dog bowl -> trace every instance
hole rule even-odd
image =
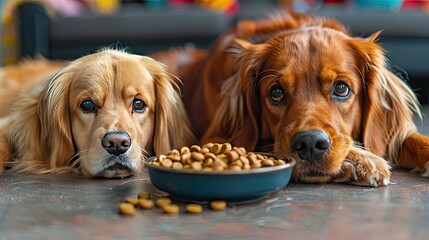
[[[178,200],[193,202],[191,201],[203,201],[223,200],[229,202],[247,202],[261,199],[276,191],[280,190],[288,184],[290,180],[295,160],[290,157],[281,157],[277,155],[266,153],[259,153],[259,154],[285,160],[286,164],[277,166],[235,171],[234,170],[214,171],[198,171],[190,169],[182,169],[178,170],[157,166],[151,164],[155,157],[149,158],[145,160],[145,165],[148,170],[149,175],[152,185],[158,189],[169,193],[169,196]]]

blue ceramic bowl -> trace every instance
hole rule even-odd
[[[295,160],[289,157],[280,157],[272,154],[264,153],[260,154],[274,157],[285,160],[286,164],[277,166],[247,170],[235,171],[231,170],[207,172],[197,171],[190,169],[184,169],[178,170],[161,167],[150,164],[154,157],[145,160],[145,165],[148,170],[149,176],[152,184],[157,188],[168,193],[173,198],[184,201],[196,201],[200,202],[218,200],[223,200],[229,202],[246,202],[261,199],[272,193],[281,189],[289,183],[291,176]]]

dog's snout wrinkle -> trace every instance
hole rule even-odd
[[[293,136],[291,141],[292,151],[298,154],[301,159],[312,161],[316,160],[320,160],[325,152],[329,150],[330,146],[330,140],[327,134],[320,130],[312,130],[310,131],[303,131],[298,133]]]
[[[118,155],[123,154],[130,148],[131,144],[131,138],[128,133],[119,131],[121,132],[110,132],[106,133],[102,139],[102,145],[106,150],[109,153],[114,155]]]

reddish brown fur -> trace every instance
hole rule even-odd
[[[292,155],[298,160],[294,170],[294,178],[300,182],[350,181],[355,184],[376,186],[389,184],[390,167],[383,158],[387,159],[397,166],[418,169],[428,175],[429,139],[416,133],[412,118],[414,111],[420,114],[415,96],[403,82],[387,69],[383,49],[376,43],[377,33],[368,38],[357,38],[350,36],[343,26],[333,20],[297,14],[285,14],[260,22],[246,21],[219,37],[210,50],[185,49],[158,53],[153,56],[169,65],[170,70],[184,80],[183,98],[192,123],[202,143],[228,141],[235,145],[244,146],[249,150],[268,151]],[[307,130],[321,130],[329,136],[330,148],[318,162],[303,160],[291,150],[291,139],[295,134]],[[343,82],[352,90],[349,98],[340,101],[331,94],[337,82]],[[274,85],[284,91],[285,101],[278,105],[271,103],[270,94]],[[365,150],[355,144],[362,143]],[[173,59],[181,59],[180,64]]]

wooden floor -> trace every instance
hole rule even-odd
[[[320,185],[291,183],[283,190],[263,200],[243,205],[230,205],[226,211],[216,212],[206,208],[201,215],[191,215],[183,213],[173,216],[162,214],[159,209],[139,210],[134,217],[124,217],[118,214],[118,206],[127,196],[136,196],[139,191],[154,191],[146,173],[132,178],[111,180],[105,179],[84,179],[76,175],[56,176],[52,175],[38,176],[26,176],[3,174],[0,178],[0,239],[229,239],[394,239],[407,240],[429,239],[429,180],[403,170],[394,170],[392,179],[397,183],[377,188],[351,186],[342,184],[328,184]],[[421,131],[429,135],[429,122],[424,119]],[[425,113],[429,117],[429,107],[425,107]]]

